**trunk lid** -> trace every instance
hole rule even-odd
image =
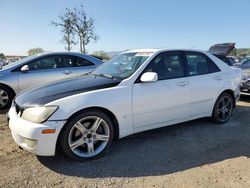
[[[222,43],[213,45],[209,48],[209,52],[214,55],[219,56],[221,56],[226,57],[235,47],[235,43]]]

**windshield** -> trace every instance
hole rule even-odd
[[[1,68],[3,69],[7,69],[13,67],[22,63],[26,61],[28,61],[38,56],[39,55],[32,55],[34,56],[29,56],[20,60],[6,65]]]
[[[95,71],[92,72],[93,75],[102,76],[111,78],[120,79],[122,80],[127,78],[130,76],[144,63],[153,53],[131,52],[129,53],[122,53],[116,56],[107,62],[98,67]]]

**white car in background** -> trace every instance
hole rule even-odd
[[[48,156],[55,155],[57,147],[61,147],[63,152],[71,158],[82,161],[97,158],[106,152],[114,139],[124,137],[135,133],[204,117],[209,117],[218,124],[227,122],[231,116],[236,102],[239,98],[242,73],[240,69],[229,66],[216,57],[207,52],[191,50],[153,50],[141,50],[129,51],[122,53],[100,66],[90,74],[83,77],[74,78],[55,82],[31,89],[22,93],[16,97],[9,112],[9,124],[14,140],[20,147],[37,155]]]

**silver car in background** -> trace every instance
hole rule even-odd
[[[17,94],[23,90],[39,84],[81,75],[85,74],[90,72],[98,66],[103,63],[103,62],[98,59],[88,55],[79,53],[69,52],[54,52],[52,53],[46,53],[38,55],[28,57],[17,62],[4,66],[0,71],[0,109],[4,109],[10,106],[12,100],[15,96]]]
[[[244,92],[248,92],[249,94],[250,90],[250,59],[246,60],[241,64],[238,64],[237,67],[241,68],[243,71],[243,76],[241,84],[241,91]]]

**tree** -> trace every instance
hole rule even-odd
[[[0,53],[0,60],[4,60],[5,58],[4,54],[2,53]]]
[[[75,44],[76,46],[75,35],[73,24],[74,12],[71,10],[67,8],[66,8],[64,13],[61,15],[59,15],[59,21],[57,22],[51,21],[51,24],[56,27],[61,27],[61,32],[63,33],[62,42],[62,43],[66,44],[65,49],[68,51],[70,51]]]
[[[107,53],[106,53],[103,51],[95,51],[97,52],[93,52],[92,55],[93,56],[102,60],[109,60],[110,58]]]
[[[72,46],[76,44],[75,40],[74,39],[75,35],[77,35],[79,39],[80,48],[80,52],[85,53],[86,53],[86,46],[92,41],[96,41],[100,38],[99,37],[95,32],[94,20],[86,14],[86,13],[82,4],[79,9],[75,8],[71,9],[66,8],[64,12],[64,13],[59,16],[60,21],[58,22],[51,22],[55,27],[59,26],[62,28],[63,38],[62,40],[67,44],[67,50],[70,50]]]
[[[32,48],[29,50],[27,51],[29,52],[27,52],[29,56],[41,53],[45,52],[42,48],[38,47],[39,48]]]
[[[73,25],[74,29],[77,34],[79,38],[80,50],[80,52],[85,53],[86,51],[86,47],[93,39],[93,41],[97,41],[99,38],[99,37],[95,32],[94,20],[90,17],[88,17],[84,9],[83,4],[82,6],[81,4],[80,9],[74,8],[73,11],[73,17],[72,22],[73,20]]]

